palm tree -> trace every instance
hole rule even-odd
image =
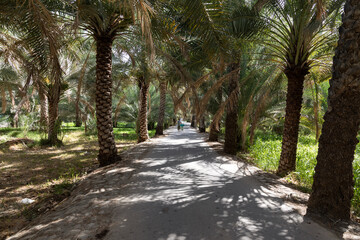
[[[83,26],[84,30],[90,32],[96,43],[96,111],[99,149],[98,160],[101,167],[115,162],[119,160],[117,153],[113,131],[112,114],[112,48],[113,42],[120,34],[125,32],[130,25],[134,24],[134,16],[142,19],[143,32],[149,36],[150,26],[149,17],[152,10],[145,0],[129,1],[122,0],[110,1],[111,0],[101,1],[94,0],[90,1],[81,0],[77,2],[77,11],[81,25]]]
[[[284,175],[295,169],[299,125],[305,77],[314,66],[322,67],[324,59],[329,58],[329,52],[326,48],[335,40],[334,35],[329,27],[332,14],[335,9],[330,7],[326,10],[323,1],[309,0],[268,0],[262,17],[270,24],[267,34],[268,38],[265,43],[271,51],[270,55],[274,56],[275,61],[279,62],[280,67],[286,76],[288,81],[286,103],[285,118],[281,156],[277,172],[280,175]]]
[[[354,157],[355,148],[358,141],[357,137],[360,121],[360,84],[359,59],[360,49],[358,45],[360,23],[360,19],[357,13],[360,12],[360,2],[348,0],[345,5],[345,10],[342,21],[343,23],[339,30],[340,36],[333,61],[333,73],[330,83],[328,102],[328,109],[325,114],[323,127],[319,142],[319,148],[313,186],[308,205],[308,212],[313,213],[319,213],[327,216],[333,219],[350,219],[350,209],[354,183],[352,164]]]
[[[59,60],[59,43],[62,38],[60,33],[60,29],[57,25],[55,12],[59,12],[61,3],[57,1],[48,1],[44,2],[39,0],[27,1],[20,3],[15,0],[8,0],[0,2],[0,26],[8,29],[20,35],[24,44],[31,54],[31,63],[40,73],[48,75],[52,82],[49,94],[49,115],[48,138],[49,143],[53,145],[58,143],[57,132],[55,128],[58,115],[58,106],[60,95],[62,72]],[[30,73],[27,78],[30,79],[33,77]],[[30,71],[33,73],[36,71]]]
[[[156,135],[163,135],[164,125],[165,114],[166,102],[166,95],[167,81],[165,80],[160,80],[159,86],[160,92],[160,97],[159,112],[156,130]]]

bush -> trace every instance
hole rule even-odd
[[[309,192],[313,182],[314,171],[316,164],[316,158],[318,149],[318,145],[314,135],[300,135],[299,138],[297,152],[297,156],[296,171],[290,174],[287,178],[300,186],[305,190]],[[281,136],[271,133],[259,133],[256,138],[253,146],[250,147],[250,154],[255,164],[259,167],[267,171],[276,171],[280,157],[281,151]],[[360,145],[358,145],[356,149],[354,162],[353,164],[355,185],[354,186],[354,196],[352,200],[352,207],[356,214],[360,214]]]

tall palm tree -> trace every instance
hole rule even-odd
[[[360,30],[360,2],[348,0],[345,5],[345,10],[342,21],[343,23],[339,30],[340,36],[333,61],[333,73],[330,83],[328,102],[328,109],[325,114],[323,127],[319,142],[319,148],[313,186],[308,205],[308,212],[322,214],[334,219],[342,219],[349,220],[350,214],[351,198],[353,197],[354,185],[352,164],[354,157],[355,146],[358,142],[357,135],[360,123],[360,83],[359,58],[360,50],[358,40],[360,36],[359,28]]]
[[[148,99],[150,82],[146,79],[144,75],[142,75],[138,77],[139,94],[139,103],[138,124],[138,130],[137,128],[138,134],[138,142],[143,142],[149,139],[148,128]]]
[[[130,25],[134,24],[134,18],[138,16],[142,21],[143,32],[149,36],[150,24],[149,18],[152,10],[145,0],[133,0],[129,1],[123,0],[107,0],[103,1],[97,0],[80,0],[76,2],[78,18],[85,31],[89,31],[96,42],[96,110],[99,150],[98,159],[101,167],[115,162],[120,159],[117,153],[113,131],[112,120],[112,48],[113,42],[120,34],[125,32]],[[152,39],[149,37],[146,39]]]
[[[165,80],[160,80],[159,86],[160,94],[159,114],[156,130],[156,135],[163,135],[164,125],[165,114],[166,102],[166,97],[167,81]]]
[[[18,34],[21,38],[32,56],[31,61],[32,65],[37,67],[36,68],[40,73],[48,75],[52,82],[49,92],[49,115],[48,138],[49,143],[53,145],[59,141],[57,137],[56,123],[58,116],[58,106],[60,95],[62,72],[59,60],[59,43],[62,38],[56,20],[56,14],[60,8],[61,2],[57,1],[44,1],[36,0],[19,2],[15,0],[6,0],[0,2],[0,27],[4,27]],[[34,77],[29,74],[28,79]]]
[[[334,35],[330,28],[332,14],[335,9],[328,5],[324,5],[329,1],[305,0],[268,0],[264,10],[262,16],[269,24],[269,29],[266,34],[268,38],[265,43],[270,49],[270,53],[279,64],[288,81],[286,103],[285,118],[281,156],[277,172],[280,175],[284,175],[295,169],[299,125],[305,77],[314,66],[323,67],[324,60],[329,59],[330,54],[327,50],[328,46],[335,40]]]

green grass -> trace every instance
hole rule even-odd
[[[40,140],[42,135],[37,131],[25,131],[24,129],[20,128],[0,128],[0,144],[4,142],[8,141],[12,139],[21,138],[28,138],[33,140],[38,141]]]
[[[297,156],[296,171],[290,174],[287,178],[290,181],[294,182],[307,192],[310,192],[313,181],[314,169],[316,165],[316,159],[318,146],[313,135],[307,135],[305,136],[299,136],[297,152]],[[274,172],[277,168],[281,151],[281,136],[276,135],[269,133],[267,134],[263,133],[259,133],[254,144],[250,149],[250,155],[257,166],[267,171]],[[354,163],[353,162],[355,184],[354,189],[354,196],[352,200],[352,207],[358,216],[360,213],[360,145],[358,145],[356,149]]]
[[[50,209],[63,199],[69,195],[74,184],[85,174],[90,170],[97,167],[98,163],[96,159],[98,153],[97,134],[85,134],[84,127],[75,127],[73,123],[64,123],[62,126],[62,132],[61,136],[64,144],[56,148],[52,147],[48,148],[41,147],[38,145],[43,135],[37,131],[29,131],[25,134],[24,129],[4,128],[0,128],[0,144],[13,139],[26,137],[34,140],[38,143],[30,148],[21,144],[8,147],[4,146],[0,146],[0,181],[3,183],[4,191],[0,191],[0,234],[0,239],[4,239],[15,232],[19,227],[43,213],[46,209]],[[137,136],[132,124],[121,123],[118,128],[114,128],[114,132],[119,152],[124,150],[137,141]],[[18,204],[18,199],[27,198],[35,199],[35,203],[25,206]],[[153,137],[156,130],[150,130],[148,136]],[[9,214],[7,209],[13,209]]]
[[[7,141],[18,138],[28,138],[33,140],[38,143],[40,143],[41,139],[45,137],[45,134],[38,131],[26,131],[22,128],[0,128],[0,144]],[[118,128],[113,128],[115,139],[118,141],[137,141],[137,136],[134,123],[118,122]],[[71,123],[62,123],[60,138],[64,137],[72,132],[84,132],[84,126],[80,127],[75,127],[75,123],[69,122]],[[86,137],[90,140],[96,139],[96,132],[91,132],[85,136],[82,137],[86,138]],[[155,137],[155,130],[149,130],[149,134],[150,138]]]

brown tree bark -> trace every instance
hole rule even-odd
[[[149,88],[149,85],[143,77],[140,77],[139,80],[140,94],[139,98],[140,98],[139,112],[138,121],[138,143],[143,142],[149,139],[148,131],[147,116],[147,104]]]
[[[120,158],[117,154],[117,150],[113,133],[112,118],[112,76],[111,78],[112,70],[112,48],[113,36],[110,34],[103,34],[99,36],[95,36],[97,50],[96,57],[96,109],[97,125],[99,148],[98,161],[99,159],[100,166],[105,166],[120,160]]]
[[[41,84],[38,84],[38,90],[40,105],[40,125],[43,127],[47,128],[49,122],[48,115],[48,99],[46,93],[46,92]]]
[[[313,95],[314,107],[313,105],[314,113],[315,129],[316,137],[316,141],[319,141],[320,134],[319,117],[320,104],[319,103],[318,86],[318,85],[314,79],[314,90]]]
[[[238,144],[238,138],[237,140],[238,132],[238,101],[234,101],[231,106],[227,106],[225,124],[225,135],[224,152],[227,153],[236,155]],[[233,91],[238,88],[238,73],[234,73],[234,74],[231,78],[229,84],[229,94]],[[233,63],[230,67],[230,71],[232,71],[240,67],[238,63]]]
[[[360,55],[359,41],[360,37],[360,1],[348,0],[345,5],[345,11],[343,17],[343,25],[339,28],[340,36],[334,59],[333,68],[333,74],[330,84],[328,102],[328,109],[325,115],[322,131],[319,142],[319,147],[312,191],[308,204],[308,213],[318,213],[334,219],[342,219],[349,220],[350,214],[351,199],[353,196],[353,185],[354,185],[352,164],[354,157],[354,151],[358,142],[357,137],[357,133],[359,129],[360,119],[360,61],[358,56]]]
[[[121,97],[118,102],[115,109],[113,120],[113,127],[116,128],[117,128],[117,123],[119,114],[122,104],[126,98],[126,95],[125,95]]]
[[[217,128],[212,124],[210,124],[209,140],[210,142],[214,142],[218,141],[218,137],[220,130],[219,132],[219,128]]]
[[[58,114],[58,106],[60,98],[60,93],[61,89],[60,85],[60,81],[54,81],[54,82],[50,89],[49,88],[48,99],[49,103],[48,108],[48,116],[49,120],[48,131],[48,144],[52,146],[59,144],[61,142],[58,138],[58,130],[57,126]]]
[[[219,134],[221,127],[220,120],[217,125],[217,126],[212,122],[210,125],[209,137],[209,141],[216,142],[214,141],[218,141],[219,135]],[[218,90],[217,94],[218,104],[219,108],[221,106],[223,93],[223,89],[221,86]]]
[[[156,129],[156,135],[163,135],[164,125],[165,112],[166,102],[166,85],[167,85],[166,81],[161,81],[159,86],[160,90],[160,99],[159,112],[158,121]]]
[[[288,80],[288,83],[285,114],[285,120],[283,133],[282,148],[279,164],[277,171],[277,175],[284,176],[290,172],[295,170],[296,164],[296,155],[298,138],[298,134],[300,119],[303,96],[304,80],[307,73],[308,75],[308,69],[304,67],[295,67],[291,69],[284,70]]]
[[[191,122],[191,126],[192,128],[196,128],[196,117],[194,113],[192,116]]]
[[[203,115],[201,118],[200,116],[199,127],[199,132],[201,133],[205,133],[206,131],[205,121],[205,117]]]
[[[7,102],[5,88],[1,88],[3,89],[0,89],[1,91],[2,107],[2,113],[5,113],[6,112]]]

